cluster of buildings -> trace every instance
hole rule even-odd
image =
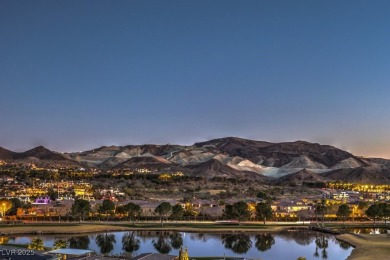
[[[162,201],[161,199],[139,200],[129,200],[124,191],[118,188],[104,188],[98,189],[81,177],[79,181],[73,180],[46,180],[34,178],[31,185],[19,182],[14,178],[3,174],[0,178],[0,198],[8,199],[16,198],[24,203],[32,205],[32,209],[26,210],[20,214],[35,215],[68,215],[76,197],[90,201],[92,208],[96,209],[105,200],[112,200],[117,207],[132,202],[141,207],[143,216],[155,216],[154,210]],[[295,197],[285,198],[272,202],[271,206],[276,218],[299,218],[304,217],[309,218],[313,217],[316,206],[320,201],[325,201],[327,206],[338,205],[345,203],[349,204],[355,214],[359,216],[358,204],[363,201],[370,203],[390,201],[390,185],[371,185],[340,183],[327,183],[327,187],[321,190],[323,194],[315,196],[302,198]],[[215,218],[221,217],[226,204],[232,204],[242,199],[227,199],[218,201],[199,199],[193,199],[192,201],[184,202],[177,200],[167,200],[172,205],[179,204],[188,211],[190,211],[195,215],[209,216]],[[79,168],[67,172],[73,176],[79,176],[93,175],[98,173]],[[151,173],[148,169],[139,168],[135,169],[122,169],[114,174]],[[175,177],[185,175],[181,172],[174,172],[170,173],[161,173],[158,178],[163,181],[168,181]],[[246,199],[249,209],[254,211],[256,204],[262,201],[261,199]],[[62,169],[44,169],[55,174]],[[41,170],[32,163],[29,169]],[[334,212],[329,212],[328,217],[335,216]],[[0,166],[8,164],[0,160]]]

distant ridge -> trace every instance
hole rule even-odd
[[[41,160],[67,160],[63,156],[46,148],[42,146],[39,146],[24,152],[15,154],[14,158],[17,159],[25,159],[29,157],[32,157],[37,158]]]
[[[329,145],[321,145],[316,143],[312,143],[304,141],[287,142],[279,143],[273,143],[261,141],[256,141],[233,137],[228,137],[211,140],[206,142],[196,143],[193,145],[200,147],[210,146],[215,148],[232,156],[239,156],[248,159],[252,161],[266,166],[279,167],[289,163],[299,156],[304,155],[311,160],[324,165],[327,167],[331,167],[341,161],[350,157],[354,158],[358,161],[362,161],[360,159],[347,152]]]
[[[324,182],[329,181],[329,179],[311,171],[306,169],[303,169],[303,170],[283,176],[277,179],[272,183],[274,183],[278,185],[288,185],[295,184],[293,185],[301,184],[304,182]]]
[[[3,160],[13,159],[16,153],[6,149],[2,147],[0,147],[0,159]]]
[[[206,177],[210,178],[215,177],[237,178],[239,177],[243,178],[257,179],[261,179],[265,180],[267,178],[254,172],[243,171],[239,171],[228,166],[215,159],[212,159],[205,162],[195,165],[190,165],[185,167],[191,171],[192,175]]]
[[[35,164],[41,164],[46,166],[55,165],[67,165],[80,166],[76,161],[70,160],[66,158],[61,154],[51,151],[43,146],[39,146],[24,152],[18,153],[10,151],[0,147],[0,159],[5,160],[13,160],[20,161],[28,163],[32,162]]]
[[[150,156],[140,156],[138,157],[133,157],[124,162],[123,162],[116,166],[116,168],[148,168],[152,167],[155,169],[167,168],[170,163],[169,161],[160,160],[157,158]]]
[[[385,166],[381,166],[375,165],[377,166],[370,166],[354,168],[340,169],[335,170],[321,174],[321,176],[334,180],[337,180],[349,183],[373,184],[390,184],[390,169]]]
[[[375,158],[369,158],[359,157],[335,147],[302,141],[276,143],[252,140],[235,137],[224,137],[203,142],[199,142],[189,146],[173,144],[159,145],[150,144],[117,146],[104,146],[86,151],[62,154],[50,150],[42,146],[36,147],[23,153],[16,153],[0,147],[0,159],[4,160],[40,164],[47,166],[56,165],[62,165],[91,168],[96,168],[102,170],[120,170],[125,168],[138,169],[142,168],[154,172],[160,172],[181,171],[189,175],[202,176],[210,178],[221,176],[231,178],[259,178],[265,180],[273,179],[274,183],[292,182],[297,183],[308,180],[338,180],[351,182],[372,183],[390,183],[390,160]]]

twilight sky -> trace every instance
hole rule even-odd
[[[187,144],[219,137],[234,136],[275,142],[302,140],[334,145],[358,155],[390,157],[390,1],[289,1],[233,1],[225,0],[201,1],[147,1],[37,1],[0,0],[0,146],[17,151],[24,151],[40,144],[57,151],[79,151],[110,144],[172,143]]]

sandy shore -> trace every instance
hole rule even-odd
[[[373,260],[390,259],[390,237],[384,234],[378,235],[354,234],[343,234],[337,236],[337,239],[349,243],[355,247],[352,252],[348,259],[349,260],[368,260],[375,259]]]

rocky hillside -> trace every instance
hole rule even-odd
[[[279,185],[296,185],[301,184],[304,182],[326,182],[331,180],[327,178],[309,170],[305,169],[296,172],[281,177],[273,181],[274,184]]]
[[[213,177],[214,176],[245,177],[252,178],[256,177],[276,179],[291,174],[296,174],[289,177],[297,180],[306,178],[339,180],[364,181],[372,179],[376,181],[382,180],[386,182],[390,165],[390,160],[374,158],[374,159],[359,157],[332,146],[302,141],[275,143],[245,139],[234,137],[227,137],[196,143],[192,146],[170,145],[156,145],[152,144],[119,146],[105,146],[82,152],[62,154],[51,151],[43,147],[37,147],[23,153],[15,153],[0,147],[0,159],[7,160],[33,160],[48,163],[59,163],[88,167],[99,168],[103,170],[131,168],[144,168],[154,171],[163,171],[177,169],[189,174]]]
[[[12,161],[16,161],[22,163],[29,163],[27,164],[33,163],[39,166],[49,167],[52,166],[75,166],[73,167],[82,166],[77,162],[67,158],[61,154],[56,152],[51,151],[43,146],[39,146],[24,152],[18,153],[10,151],[0,147],[0,160]]]
[[[8,150],[4,148],[0,147],[0,160],[9,160],[14,158],[14,155],[17,153]]]
[[[218,151],[225,153],[231,156],[237,156],[251,160],[251,161],[265,166],[274,167],[281,167],[293,162],[299,158],[303,159],[305,166],[309,164],[309,168],[320,166],[321,167],[330,168],[336,165],[340,162],[346,159],[352,158],[362,165],[366,164],[357,157],[347,152],[329,145],[323,145],[302,141],[277,143],[273,143],[228,137],[195,144],[196,147],[207,147],[210,149],[214,148]],[[295,163],[293,167],[297,166]]]
[[[390,170],[387,166],[377,165],[373,165],[375,166],[370,166],[353,168],[349,168],[333,170],[328,172],[322,173],[321,176],[328,178],[332,180],[337,180],[345,182],[353,183],[376,184],[390,184]]]

